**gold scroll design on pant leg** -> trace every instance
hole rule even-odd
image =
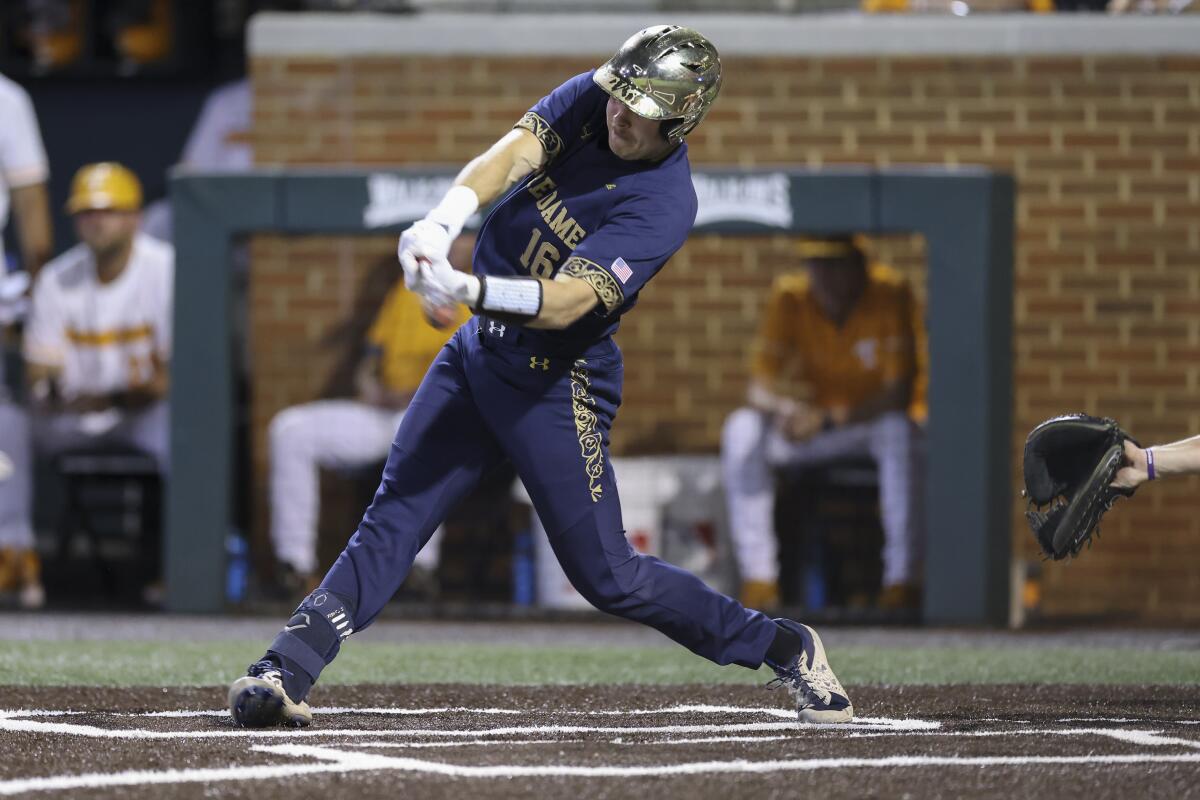
[[[602,436],[598,429],[598,420],[595,410],[596,403],[590,392],[590,376],[587,370],[587,360],[577,359],[570,373],[573,414],[592,501],[597,503],[602,497],[601,479],[604,469],[602,443]]]

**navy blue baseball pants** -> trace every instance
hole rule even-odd
[[[699,655],[716,663],[759,668],[777,629],[772,620],[711,589],[689,573],[653,557],[638,554],[625,538],[616,483],[608,455],[609,430],[620,402],[623,371],[621,352],[610,338],[564,357],[545,351],[544,339],[513,326],[477,316],[462,326],[438,355],[408,408],[393,443],[381,483],[355,534],[322,582],[322,587],[349,601],[355,610],[354,630],[366,628],[401,585],[419,551],[458,500],[470,491],[485,472],[505,458],[512,460],[549,535],[554,552],[575,589],[600,610],[652,626]]]

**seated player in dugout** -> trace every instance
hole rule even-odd
[[[136,176],[120,164],[105,162],[83,166],[74,176],[66,210],[71,215],[80,243],[46,264],[37,275],[23,339],[23,351],[31,410],[34,453],[49,458],[69,450],[118,448],[139,450],[153,457],[164,475],[168,466],[168,425],[167,396],[173,295],[173,251],[170,246],[138,232],[143,191]],[[24,448],[17,468],[26,474],[32,470],[33,453]],[[22,513],[31,514],[27,503]]]
[[[742,582],[741,602],[758,608],[779,605],[778,539],[773,522],[776,470],[792,467],[817,467],[848,458],[868,457],[877,463],[883,533],[883,586],[878,605],[885,608],[916,608],[919,604],[920,560],[923,531],[923,428],[926,412],[927,358],[922,315],[907,280],[892,267],[869,262],[855,237],[800,238],[794,246],[803,271],[786,274],[776,279],[754,347],[747,406],[734,411],[726,421],[722,435],[721,458],[732,534]]]
[[[34,418],[34,445],[39,454],[50,456],[72,449],[115,446],[134,448],[154,457],[164,475],[169,468],[167,400],[173,301],[174,254],[171,246],[139,232],[142,185],[131,171],[114,161],[86,165],[76,173],[66,207],[81,242],[45,265],[35,283],[23,347]]]
[[[456,306],[454,314],[439,318],[421,296],[404,288],[402,275],[386,296],[366,336],[365,346],[355,373],[354,399],[326,399],[285,408],[273,417],[268,431],[269,451],[270,537],[277,561],[276,579],[281,589],[298,600],[318,586],[317,561],[320,468],[358,468],[384,461],[407,407],[428,368],[455,329],[471,316],[464,307]],[[448,256],[451,264],[469,273],[475,234],[457,236]],[[430,572],[437,568],[442,528],[417,555],[413,567]]]

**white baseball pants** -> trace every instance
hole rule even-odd
[[[723,430],[721,456],[731,531],[743,580],[777,581],[779,569],[777,540],[773,522],[775,493],[774,468],[818,466],[845,458],[870,456],[878,465],[881,515],[884,538],[882,558],[884,586],[918,581],[923,531],[923,431],[902,412],[890,412],[870,421],[825,431],[801,442],[790,440],[770,425],[767,416],[753,408],[739,408],[728,417]]]
[[[302,574],[313,574],[317,569],[317,523],[319,511],[319,468],[357,468],[385,460],[404,412],[382,408],[353,400],[324,400],[286,408],[273,418],[268,429],[270,461],[269,491],[270,501],[270,533],[276,557]],[[436,568],[442,530],[440,526],[428,544],[418,554],[415,563],[429,569]]]

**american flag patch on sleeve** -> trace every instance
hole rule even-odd
[[[627,283],[633,274],[632,270],[622,258],[618,257],[612,264],[611,269],[615,276],[620,280],[622,284]]]

